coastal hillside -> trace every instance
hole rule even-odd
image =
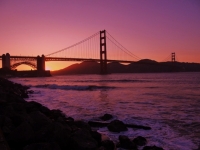
[[[118,62],[116,62],[108,63],[108,73],[153,73],[172,72],[199,72],[200,70],[200,64],[198,63],[192,63],[172,62],[157,62],[153,60],[148,59],[144,59],[137,62],[132,63],[128,64],[121,64]],[[100,65],[98,62],[92,61],[86,61],[79,64],[77,63],[63,69],[55,71],[51,71],[51,74],[54,75],[58,75],[77,74],[99,74],[100,72]]]
[[[79,64],[78,63],[76,64],[70,65],[70,66],[60,70],[56,71],[52,71],[51,74],[54,75],[58,75],[73,74],[98,74],[99,72],[99,63],[92,61],[85,61],[87,62],[83,62]]]

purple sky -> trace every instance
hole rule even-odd
[[[55,0],[0,0],[0,49],[1,55],[8,52],[12,55],[45,55],[69,46],[80,41],[101,30],[107,29],[106,30],[125,47],[133,53],[141,58],[148,58],[158,61],[162,61],[173,52],[175,52],[179,62],[200,62],[200,0]]]

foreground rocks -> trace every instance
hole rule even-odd
[[[101,135],[92,131],[91,127],[86,123],[82,121],[74,121],[74,119],[66,116],[59,110],[50,110],[47,108],[36,102],[28,102],[23,99],[24,97],[28,97],[28,88],[18,84],[13,83],[5,79],[0,78],[0,128],[11,150],[28,150],[47,149],[56,150],[69,149],[74,150],[78,149],[83,150],[94,150],[100,147],[101,141]]]
[[[103,127],[106,126],[111,132],[115,132],[128,131],[127,127],[146,129],[151,128],[149,127],[134,125],[128,125],[118,120],[113,120],[109,122],[92,122],[87,123],[82,121],[75,121],[73,118],[65,116],[60,110],[51,110],[36,102],[32,101],[26,101],[22,98],[27,98],[29,93],[33,93],[33,91],[29,91],[27,87],[19,84],[13,83],[5,79],[0,78],[0,129],[6,140],[11,150],[37,150],[41,149],[48,150],[67,150],[65,149],[74,150],[113,150],[117,148],[113,141],[107,139],[102,141],[102,137],[100,133],[92,130],[91,126],[99,126]],[[116,146],[127,149],[137,149],[138,146],[144,146],[147,144],[147,140],[142,137],[138,137],[132,140],[125,136],[119,136],[119,142]],[[113,118],[112,115],[106,114],[99,118],[103,121],[108,121]],[[146,146],[144,150],[155,149],[155,147],[148,147]]]

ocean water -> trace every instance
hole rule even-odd
[[[200,142],[200,72],[198,73],[177,73],[125,74],[95,75],[74,75],[34,78],[13,78],[9,80],[29,86],[34,92],[26,101],[36,101],[46,106],[51,109],[60,109],[68,116],[86,121],[93,120],[106,113],[109,113],[113,115],[115,119],[119,119],[126,123],[150,126],[153,129],[149,130],[133,129],[129,128],[128,131],[120,133],[120,134],[109,132],[107,128],[101,128],[97,131],[106,135],[113,141],[117,141],[119,135],[126,135],[132,139],[138,136],[142,136],[146,137],[148,141],[148,145],[154,145],[162,147],[166,150],[192,150],[197,149]]]

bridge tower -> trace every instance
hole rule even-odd
[[[101,68],[100,73],[103,74],[107,74],[107,59],[106,44],[106,30],[102,30],[104,31],[100,31],[100,66]]]
[[[7,55],[3,54],[2,57],[2,68],[7,69],[11,70],[10,69],[10,54],[8,53],[5,54]]]
[[[175,52],[174,52],[172,53],[171,54],[171,61],[173,62],[177,61],[175,59]]]
[[[37,70],[40,71],[45,71],[45,57],[43,54],[40,58],[39,54],[37,57]]]

